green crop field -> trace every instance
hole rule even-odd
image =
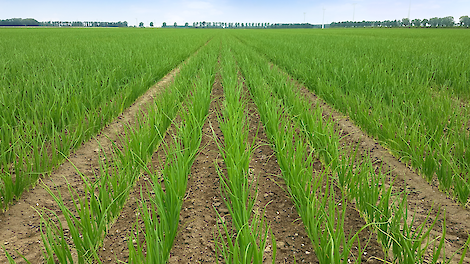
[[[0,237],[6,240],[10,231],[3,223],[7,221],[24,221],[11,216],[19,204],[28,202],[38,189],[45,190],[55,209],[50,206],[28,208],[29,215],[37,215],[35,233],[28,237],[42,242],[26,252],[14,243],[30,243],[19,237],[3,243],[4,256],[0,258],[11,263],[102,263],[108,237],[115,226],[125,230],[124,259],[105,257],[109,261],[136,263],[172,263],[179,253],[171,251],[175,244],[184,241],[183,231],[194,219],[183,222],[180,211],[192,211],[186,204],[190,190],[201,187],[191,180],[196,171],[204,171],[211,167],[216,171],[217,206],[212,206],[211,232],[211,262],[232,263],[281,263],[281,258],[297,261],[284,247],[284,239],[273,227],[269,207],[275,201],[261,202],[262,175],[254,173],[255,154],[266,145],[273,151],[268,159],[276,162],[279,173],[266,176],[283,192],[298,215],[297,219],[284,219],[286,225],[298,224],[308,237],[313,252],[302,249],[305,259],[321,263],[468,263],[469,221],[447,214],[447,207],[463,216],[470,210],[470,54],[468,50],[470,31],[465,29],[264,29],[256,30],[218,29],[28,29],[0,29],[0,182]],[[133,107],[138,110],[120,130],[106,135],[110,151],[101,155],[92,169],[93,177],[75,167],[80,186],[71,185],[60,166],[70,162],[71,154],[95,139],[111,122],[118,122],[124,111]],[[329,112],[336,111],[378,144],[360,148],[362,142],[346,139],[352,132],[343,127]],[[425,180],[424,185],[443,195],[425,204],[425,192],[393,172],[406,169]],[[173,70],[178,69],[147,104],[141,104],[138,98]],[[394,162],[381,160],[380,164],[370,154],[379,145],[393,155]],[[208,165],[199,162],[199,157],[206,158],[211,139],[218,157]],[[65,177],[65,185],[56,187],[41,183],[43,179]],[[355,227],[348,222],[353,211],[361,217]],[[121,217],[133,223],[122,228]],[[367,256],[374,244],[377,254]],[[263,126],[252,128],[258,118]],[[328,105],[312,101],[312,95]],[[124,214],[131,207],[132,215]]]
[[[149,87],[209,40],[211,35],[188,31],[183,34],[175,34],[169,30],[160,33],[145,31],[116,30],[112,29],[91,31],[81,29],[73,30],[41,29],[2,29],[0,44],[2,51],[0,81],[1,96],[0,123],[0,162],[2,166],[0,192],[2,209],[6,209],[11,201],[21,196],[22,192],[37,182],[38,176],[50,173],[55,166],[59,165],[70,152],[91,137],[129,106]]]
[[[341,112],[351,117],[363,130],[380,141],[399,158],[421,172],[430,181],[437,177],[440,189],[459,201],[464,207],[468,202],[470,191],[469,113],[467,105],[470,98],[470,55],[467,51],[466,42],[470,37],[469,31],[433,30],[428,31],[359,29],[355,31],[347,30],[323,31],[313,35],[305,31],[301,32],[289,31],[251,33],[242,31],[235,36],[243,43],[252,48],[302,82],[312,91]]]

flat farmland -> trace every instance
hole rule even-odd
[[[266,263],[469,263],[470,195],[469,113],[468,109],[470,60],[466,44],[470,38],[470,31],[457,29],[339,29],[317,30],[143,29],[4,29],[0,30],[0,90],[0,148],[1,152],[0,205],[0,262],[19,263]]]

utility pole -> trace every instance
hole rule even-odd
[[[353,23],[355,20],[355,7],[357,3],[353,3]]]
[[[322,25],[322,29],[326,28],[324,27],[324,23],[325,11],[326,10],[323,6],[323,14]]]
[[[410,21],[411,23],[410,16],[411,4],[411,0],[410,0],[408,14],[408,18]]]

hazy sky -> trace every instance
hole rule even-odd
[[[470,0],[450,0],[446,1],[426,0],[348,0],[315,1],[299,0],[265,0],[251,1],[243,0],[239,1],[231,0],[169,0],[165,1],[157,0],[137,0],[133,1],[113,0],[0,0],[0,19],[15,18],[34,18],[40,21],[127,21],[130,26],[142,21],[147,27],[152,20],[156,26],[161,26],[162,22],[184,24],[198,21],[215,22],[270,22],[289,22],[296,23],[301,22],[322,23],[324,8],[325,12],[324,22],[353,20],[353,15],[355,21],[370,20],[389,20],[407,18],[410,11],[410,18],[424,18],[453,16],[457,22],[459,17],[465,15],[470,15]]]

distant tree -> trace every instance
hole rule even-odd
[[[139,27],[144,27],[144,23],[142,22],[140,22],[139,25]]]
[[[189,27],[189,23],[187,21],[185,24],[185,27]]]
[[[151,26],[149,27],[151,27],[155,26],[154,25],[153,21],[152,23],[151,21],[149,25]]]
[[[431,18],[429,21],[430,26],[433,27],[438,27],[440,25],[440,21],[441,19],[437,17],[433,17],[435,18]]]
[[[459,19],[460,23],[462,27],[467,27],[467,29],[470,25],[470,17],[468,16],[461,16]]]
[[[167,26],[166,22],[163,22],[162,27],[166,27]]]
[[[399,27],[401,25],[401,21],[399,20],[395,20],[391,22],[391,26],[394,27]]]
[[[37,26],[41,25],[37,20],[30,18],[25,19],[19,18],[11,18],[13,19],[0,20],[0,25],[3,26]]]
[[[402,22],[404,26],[409,26],[410,25],[410,21],[409,18],[404,18],[403,17]]]
[[[177,22],[174,22],[174,27],[177,27]]]
[[[441,18],[441,22],[442,26],[447,27],[453,27],[455,23],[454,18],[455,17],[450,16],[446,16],[448,17]]]
[[[26,18],[28,19],[23,19],[23,23],[27,26],[39,26],[40,24],[37,20],[30,18]]]
[[[415,27],[420,27],[421,23],[421,20],[419,19],[414,19],[413,18],[412,23]]]
[[[429,23],[429,20],[427,19],[423,19],[421,22],[424,27],[427,27]]]

